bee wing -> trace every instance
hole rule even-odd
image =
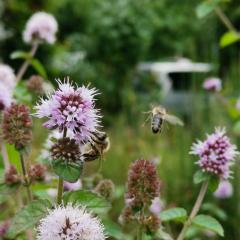
[[[170,123],[174,125],[177,125],[184,126],[184,124],[182,120],[181,120],[177,117],[173,115],[166,114],[164,117],[164,121],[165,120]]]

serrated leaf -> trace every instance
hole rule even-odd
[[[160,214],[160,218],[162,222],[171,221],[184,221],[187,217],[187,211],[183,208],[171,208],[173,209],[169,209],[161,212]]]
[[[229,31],[225,33],[221,36],[220,41],[220,46],[223,48],[228,46],[238,41],[240,41],[240,33],[238,33],[231,31]]]
[[[41,62],[37,59],[35,59],[35,58],[31,60],[31,64],[36,71],[44,78],[47,79],[47,74],[44,67]]]
[[[14,217],[7,233],[7,237],[13,239],[19,234],[26,230],[35,226],[39,221],[39,220],[43,218],[47,212],[47,209],[52,207],[51,203],[48,200],[44,199],[45,200],[41,199],[39,200],[35,200],[20,210]]]
[[[10,58],[13,59],[21,59],[19,58],[24,59],[28,59],[30,56],[28,52],[20,51],[16,51],[12,53],[11,52]]]
[[[193,180],[194,184],[198,184],[209,179],[210,177],[211,176],[207,173],[202,171],[203,170],[198,170],[194,175],[194,176]]]
[[[223,237],[224,236],[224,232],[223,228],[219,222],[214,218],[210,216],[206,215],[198,215],[193,219],[192,224],[203,229],[209,230],[214,232],[218,234]]]
[[[64,203],[66,204],[70,202],[74,204],[79,204],[84,206],[92,210],[96,208],[101,208],[101,209],[110,207],[110,204],[102,197],[90,191],[84,190],[77,190],[79,191],[74,191],[65,193],[63,197]]]
[[[82,171],[83,167],[83,163],[79,162],[80,163],[68,163],[63,160],[59,159],[60,160],[56,160],[52,161],[52,165],[54,170],[57,175],[61,177],[66,181],[71,182],[75,182],[80,178]]]

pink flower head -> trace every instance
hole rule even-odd
[[[234,159],[239,153],[235,145],[231,144],[230,139],[226,135],[225,129],[216,128],[214,134],[207,135],[207,139],[204,141],[199,141],[196,143],[194,143],[189,154],[198,155],[200,159],[196,163],[202,170],[202,171],[211,173],[217,175],[222,178],[226,179],[230,177],[231,173],[230,168],[234,161]]]
[[[43,12],[37,12],[31,16],[26,25],[25,31],[23,32],[23,36],[24,42],[28,43],[32,43],[35,39],[36,40],[44,41],[50,44],[52,44],[56,41],[55,35],[58,29],[58,25],[54,17],[50,14]]]
[[[217,92],[221,91],[222,87],[222,84],[220,79],[218,78],[210,77],[212,78],[208,78],[204,81],[203,86],[203,88],[208,91]]]
[[[16,85],[16,79],[13,69],[9,66],[4,64],[0,64],[0,85],[2,85],[8,89],[8,90],[12,92],[14,88]]]
[[[162,210],[163,208],[163,203],[160,198],[161,197],[155,197],[152,201],[152,203],[149,209],[151,213],[152,213],[158,216]]]
[[[222,199],[231,197],[233,194],[233,189],[232,184],[228,181],[222,180],[224,181],[221,181],[216,191],[215,190],[214,195],[217,199],[218,198]]]
[[[12,98],[11,94],[12,95],[10,90],[4,85],[3,86],[0,82],[0,111],[4,110],[4,109],[9,107],[11,104]]]
[[[67,81],[62,82],[58,79],[58,89],[51,95],[49,95],[47,99],[41,99],[39,104],[35,107],[36,111],[35,116],[40,118],[47,117],[48,121],[44,123],[44,126],[49,129],[55,129],[57,128],[61,131],[66,128],[74,133],[74,137],[77,141],[81,142],[85,142],[91,139],[92,133],[97,131],[97,129],[99,126],[99,118],[102,116],[99,116],[98,111],[94,106],[95,100],[94,98],[97,93],[96,88],[89,88],[84,86],[80,87],[74,87],[67,78]]]

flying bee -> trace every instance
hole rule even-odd
[[[163,126],[164,121],[166,121],[170,123],[170,124],[183,126],[184,124],[179,118],[173,115],[168,114],[165,108],[161,106],[154,106],[151,111],[147,113],[150,113],[149,116],[146,121],[150,118],[151,118],[151,128],[153,133],[155,134],[159,132],[160,133],[161,133]]]
[[[108,151],[110,147],[110,141],[108,135],[104,132],[96,132],[95,134],[94,132],[90,142],[85,146],[84,154],[82,154],[83,159],[86,161],[92,161],[102,157],[104,153]]]

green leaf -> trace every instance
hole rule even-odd
[[[210,178],[209,174],[205,172],[201,171],[203,170],[198,170],[194,175],[194,176],[193,180],[194,184],[198,184]]]
[[[65,181],[71,182],[75,182],[80,178],[82,171],[83,165],[84,164],[79,162],[78,164],[76,163],[68,163],[63,160],[59,159],[60,160],[56,160],[52,161],[52,165],[55,172],[58,176],[62,177]]]
[[[219,185],[220,180],[219,177],[215,176],[211,176],[211,177],[209,181],[209,189],[211,192],[215,192],[217,189]]]
[[[160,213],[160,217],[161,221],[165,222],[168,221],[184,221],[187,217],[187,211],[185,209],[181,208],[173,208],[171,209],[170,209],[163,211]]]
[[[224,236],[224,232],[223,228],[219,222],[214,218],[210,216],[206,215],[199,215],[195,217],[192,222],[193,224],[194,225],[203,229],[209,230],[214,232],[218,234],[223,237]]]
[[[31,103],[32,98],[31,95],[25,85],[21,82],[20,82],[14,90],[14,96],[17,101],[18,102],[22,103],[27,104]]]
[[[13,239],[11,238],[15,239],[16,236],[26,230],[35,226],[39,221],[39,220],[43,218],[47,212],[47,209],[52,207],[51,203],[48,200],[44,199],[45,200],[41,199],[39,200],[35,200],[33,201],[28,205],[23,208],[15,215],[13,219],[10,227],[7,233],[7,237]]]
[[[165,240],[173,240],[173,238],[166,232],[161,229],[159,229],[156,234],[155,236],[159,238],[156,239]]]
[[[35,59],[35,58],[31,60],[31,64],[34,68],[43,78],[47,79],[47,74],[44,67],[41,62],[37,59]]]
[[[220,42],[220,46],[223,48],[228,46],[238,41],[240,41],[240,34],[232,31],[229,31],[225,33],[221,36]]]
[[[110,204],[102,197],[90,191],[84,190],[77,190],[79,191],[74,191],[65,193],[63,197],[64,203],[66,204],[70,202],[74,204],[79,204],[84,206],[92,210],[98,208],[102,209],[111,207],[110,206]]]
[[[196,13],[198,18],[202,18],[206,16],[211,13],[220,1],[221,0],[213,0],[211,1],[204,1],[198,5],[196,9]]]
[[[28,52],[20,51],[16,51],[12,53],[11,52],[10,58],[13,59],[21,59],[19,58],[24,59],[28,59],[30,56]]]
[[[234,124],[233,129],[233,133],[237,135],[240,135],[240,121],[238,121]]]

